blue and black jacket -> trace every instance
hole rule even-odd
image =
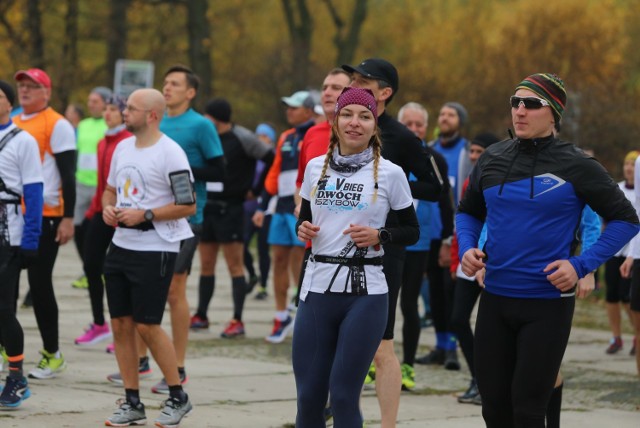
[[[493,145],[484,153],[471,173],[469,186],[460,204],[456,219],[460,259],[467,250],[476,247],[483,222],[486,222],[488,239],[483,250],[486,255],[486,291],[503,296],[523,298],[557,298],[574,292],[561,293],[546,278],[548,273],[542,272],[548,264],[557,260],[568,259],[581,279],[612,256],[639,232],[638,218],[633,207],[602,165],[573,145],[551,137],[532,140],[509,139]],[[579,256],[574,256],[581,214],[586,203],[608,223],[607,227],[596,243]]]

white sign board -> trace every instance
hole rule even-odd
[[[123,97],[127,97],[134,91],[141,88],[149,88],[153,87],[154,71],[154,65],[151,61],[131,60],[120,59],[116,61],[114,84],[114,93]]]

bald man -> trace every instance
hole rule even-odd
[[[113,415],[106,420],[106,426],[126,426],[146,423],[145,408],[139,397],[138,359],[135,338],[137,331],[150,350],[169,387],[169,399],[165,401],[164,408],[155,422],[160,427],[177,426],[182,418],[192,410],[192,406],[180,382],[175,351],[171,341],[161,325],[180,241],[193,236],[186,218],[196,212],[193,178],[186,155],[179,145],[159,131],[159,124],[164,114],[165,102],[163,95],[155,89],[141,89],[131,93],[124,111],[124,119],[127,129],[135,135],[122,141],[114,152],[106,188],[102,198],[104,222],[117,227],[104,264],[104,275],[117,359],[125,390],[125,398]]]

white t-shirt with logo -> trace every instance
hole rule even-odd
[[[117,199],[116,208],[153,209],[175,202],[171,187],[169,174],[178,171],[189,171],[191,181],[193,181],[191,170],[185,153],[177,143],[164,134],[155,144],[149,147],[139,148],[135,146],[136,137],[130,137],[119,143],[114,153],[107,183],[116,189]],[[117,227],[112,242],[122,248],[138,251],[160,251],[179,252],[180,240],[192,236],[186,217],[177,220],[154,222],[155,229],[147,231]],[[167,236],[164,229],[172,231],[173,235]]]
[[[37,142],[30,134],[23,130],[12,137],[0,152],[0,175],[7,189],[22,195],[24,185],[43,182],[42,166]],[[21,244],[24,222],[20,205],[8,204],[0,205],[0,232],[4,235],[8,234],[10,246],[20,246]],[[15,123],[0,131],[0,141],[15,128]],[[0,191],[0,199],[11,200],[16,197]],[[6,239],[6,236],[0,238]]]
[[[367,164],[351,176],[342,175],[328,167],[325,178],[327,182],[318,184],[324,161],[324,155],[311,160],[306,167],[303,183],[300,192],[301,197],[310,201],[313,224],[319,226],[318,236],[312,240],[313,255],[352,257],[357,249],[348,235],[342,233],[350,224],[366,226],[378,229],[384,226],[389,210],[402,210],[412,205],[413,201],[407,179],[402,169],[389,161],[381,158],[378,167],[378,184],[377,199],[373,201],[374,190],[373,161]],[[303,301],[309,292],[324,293],[337,272],[331,288],[331,292],[351,292],[351,282],[348,266],[317,262],[310,260],[306,268],[300,296]],[[384,294],[389,292],[381,266],[365,265],[366,285],[368,294]],[[381,257],[384,253],[381,245],[366,248],[366,258]],[[316,184],[318,186],[312,199],[311,193]]]

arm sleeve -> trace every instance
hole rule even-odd
[[[568,258],[580,278],[593,271],[612,256],[637,234],[640,229],[637,215],[633,206],[607,172],[595,159],[589,158],[577,166],[578,176],[573,182],[579,186],[576,190],[577,194],[603,218],[607,225],[603,233],[593,245],[579,256]]]
[[[434,164],[431,160],[432,156],[422,145],[420,140],[414,136],[408,143],[405,148],[403,155],[411,173],[418,179],[410,183],[411,192],[414,198],[429,201],[437,201],[441,195],[444,183],[443,177],[447,175],[442,175],[438,165],[434,166]]]
[[[639,225],[623,221],[614,220],[608,223],[604,231],[595,244],[579,256],[569,258],[580,279],[599,267],[602,263],[610,258],[631,239],[637,234],[640,229]]]
[[[478,246],[479,239],[483,225],[483,222],[477,218],[471,215],[462,212],[458,212],[455,217],[456,221],[456,230],[459,249],[458,251],[459,259],[470,249],[479,247]]]
[[[398,221],[397,225],[387,228],[391,236],[391,243],[406,246],[415,244],[418,240],[420,235],[420,230],[418,221],[413,204],[412,204],[406,208],[398,210],[393,210]]]
[[[21,247],[26,250],[37,250],[42,226],[43,196],[43,183],[31,183],[23,186],[23,196],[25,207],[24,218],[24,226],[22,238]]]
[[[76,196],[76,185],[75,181],[76,161],[76,150],[70,150],[54,154],[57,167],[60,174],[62,185],[62,195],[64,202],[64,212],[63,216],[66,218],[73,218]]]
[[[226,170],[226,161],[224,156],[215,156],[217,157],[210,158],[206,160],[206,166],[202,167],[192,167],[192,172],[195,179],[210,182],[220,182],[224,181]]]
[[[296,223],[295,231],[297,236],[298,229],[302,222],[307,221],[312,222],[312,215],[310,201],[302,197],[301,202],[300,211],[298,219]]]

